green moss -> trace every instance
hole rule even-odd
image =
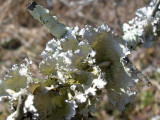
[[[151,92],[149,91],[146,91],[142,92],[140,100],[141,100],[141,106],[140,104],[141,109],[142,109],[147,106],[154,103],[153,95],[155,95]]]

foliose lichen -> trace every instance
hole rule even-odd
[[[124,31],[123,40],[124,38],[127,42],[128,46],[129,49],[133,50],[140,44],[144,44],[145,47],[150,47],[153,43],[153,41],[160,29],[159,30],[160,26],[159,20],[160,18],[159,5],[160,1],[158,0],[154,0],[150,2],[149,6],[141,8],[136,11],[136,17],[131,20],[130,20],[128,24],[126,23],[123,24],[123,33]]]
[[[125,24],[123,38],[119,36],[114,36],[107,25],[102,25],[96,29],[87,25],[80,31],[78,27],[70,28],[65,26],[53,17],[49,15],[49,11],[41,6],[34,3],[29,8],[29,12],[38,20],[46,26],[53,35],[59,39],[53,39],[48,42],[45,49],[41,55],[43,59],[39,65],[40,71],[46,78],[41,78],[33,76],[30,67],[33,63],[25,58],[25,64],[15,65],[13,67],[9,72],[4,81],[0,81],[0,100],[9,99],[12,108],[16,111],[8,117],[8,120],[14,120],[18,110],[16,109],[19,102],[19,96],[24,95],[28,95],[24,104],[24,116],[27,116],[28,113],[32,113],[32,119],[47,120],[60,120],[65,119],[69,120],[77,115],[88,117],[90,113],[96,111],[96,103],[101,90],[106,89],[109,100],[112,105],[120,111],[124,110],[126,104],[131,103],[135,101],[136,93],[135,86],[142,81],[148,82],[144,75],[134,67],[128,58],[131,50],[127,47],[131,45],[137,46],[137,37],[144,35],[144,28],[148,23],[148,14],[144,14],[143,9],[137,10],[138,22],[134,19],[130,25]],[[136,27],[140,22],[144,23],[140,26]],[[146,18],[141,18],[142,13]],[[145,8],[145,11],[152,8]],[[149,19],[151,24],[153,19]],[[132,25],[134,23],[134,28]]]

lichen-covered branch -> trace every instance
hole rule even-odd
[[[131,20],[130,20],[128,24],[125,23],[123,26],[123,29],[124,33],[123,37],[127,42],[129,49],[133,50],[140,44],[144,44],[145,47],[150,47],[152,44],[155,37],[157,37],[160,30],[160,14],[159,7],[160,1],[158,0],[153,0],[148,7],[141,8],[136,11],[136,17]]]
[[[155,17],[155,16],[157,12],[158,11],[159,11],[160,0],[157,0],[154,8],[153,7],[152,15],[150,16],[154,17]]]
[[[59,22],[55,16],[51,16],[49,13],[49,10],[46,9],[39,5],[38,5],[34,2],[33,2],[29,5],[28,9],[32,16],[36,19],[41,23],[45,25],[52,34],[57,38],[63,38],[66,34],[69,28],[67,30],[67,27],[63,24]]]
[[[126,104],[135,102],[136,92],[135,87],[142,81],[149,84],[149,82],[143,74],[134,67],[128,58],[131,50],[127,47],[134,45],[136,48],[138,36],[140,30],[139,25],[136,31],[134,31],[136,27],[129,29],[125,28],[125,34],[123,38],[119,36],[114,36],[107,25],[102,25],[96,29],[88,25],[80,31],[78,27],[68,29],[54,17],[49,14],[49,11],[34,2],[28,7],[30,12],[35,18],[46,26],[52,34],[56,36],[58,40],[53,39],[48,42],[45,49],[41,55],[43,59],[41,63],[39,64],[40,72],[44,74],[45,78],[33,77],[30,67],[33,63],[26,59],[24,64],[19,65],[14,65],[5,78],[4,81],[0,82],[0,102],[5,98],[10,99],[11,109],[17,108],[14,113],[8,117],[12,117],[16,112],[21,113],[22,106],[18,105],[23,102],[23,110],[24,117],[27,118],[27,114],[31,113],[30,119],[47,120],[66,120],[83,118],[88,119],[95,118],[90,114],[96,111],[96,103],[98,100],[97,96],[101,94],[101,89],[106,89],[111,104],[120,111],[124,110]],[[22,102],[17,98],[25,93],[27,96],[26,100]],[[143,24],[141,30],[145,29],[146,34],[146,25],[148,25],[148,18],[147,20],[147,24]],[[126,36],[131,32],[132,36]],[[148,33],[145,37],[147,38]],[[139,22],[141,23],[141,18]],[[152,23],[151,19],[150,23]]]
[[[15,118],[12,119],[18,120],[22,120],[22,119],[24,115],[24,111],[23,110],[25,102],[27,98],[27,95],[20,95],[18,101],[17,109],[16,113]]]

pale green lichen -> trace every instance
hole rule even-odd
[[[159,30],[160,30],[159,27],[160,12],[157,10],[156,12],[156,9],[159,9],[159,0],[154,0],[152,1],[151,1],[150,5],[146,7],[141,8],[136,11],[136,17],[134,19],[130,20],[128,24],[123,24],[123,30],[124,34],[123,37],[127,42],[129,49],[133,50],[136,49],[137,45],[140,44],[144,44],[145,47],[150,47],[152,45],[154,37],[156,37]]]
[[[34,8],[33,9],[29,9],[29,11],[33,17],[39,21],[40,23],[44,24],[55,37],[60,38],[64,37],[68,30],[67,29],[63,24],[59,22],[55,16],[51,16],[49,13],[49,10],[46,9],[39,5],[34,4],[36,5],[32,7]]]
[[[138,75],[139,71],[133,67],[133,66],[127,58],[127,55],[131,53],[127,47],[127,43],[120,37],[115,37],[109,30],[108,26],[104,25],[103,25],[98,28],[93,28],[89,26],[87,26],[83,29],[81,30],[80,35],[81,33],[83,39],[87,39],[91,46],[96,52],[95,59],[96,59],[96,63],[97,65],[101,65],[100,67],[103,73],[105,73],[105,79],[107,82],[107,84],[105,88],[107,89],[108,94],[107,94],[111,103],[121,111],[125,108],[124,106],[129,103],[131,103],[135,100],[136,92],[132,90],[137,83],[138,82],[138,78],[137,73]]]
[[[32,113],[32,119],[47,120],[60,120],[65,119],[69,120],[78,114],[78,115],[86,117],[91,113],[89,112],[95,112],[97,99],[96,96],[100,94],[100,92],[96,92],[104,88],[107,89],[109,100],[112,105],[121,111],[124,109],[126,104],[131,103],[135,100],[136,93],[134,89],[136,85],[141,79],[145,81],[145,77],[134,67],[127,57],[130,52],[127,46],[127,42],[120,37],[111,33],[110,29],[107,25],[103,25],[97,28],[94,28],[90,26],[86,26],[81,31],[76,27],[68,30],[65,26],[60,23],[53,17],[49,15],[49,11],[39,5],[35,4],[29,7],[29,10],[31,14],[48,28],[50,32],[58,38],[62,38],[57,40],[53,39],[47,43],[45,50],[43,51],[41,55],[43,59],[41,63],[39,64],[40,72],[44,74],[46,78],[42,79],[33,77],[30,70],[30,63],[27,59],[25,64],[19,65],[14,65],[12,69],[8,74],[5,80],[2,82],[0,84],[2,90],[0,94],[2,99],[5,96],[7,96],[11,103],[12,107],[16,108],[18,103],[18,97],[23,94],[27,94],[28,96],[24,106],[24,114]],[[8,117],[8,119],[14,119],[17,109],[13,114]]]

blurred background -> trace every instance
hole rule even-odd
[[[42,59],[40,55],[44,49],[47,42],[54,37],[49,33],[47,29],[32,17],[27,10],[27,7],[31,1],[29,0],[0,0],[0,79],[3,79],[8,70],[12,67],[13,64],[18,64],[23,63],[24,58],[28,58],[33,61],[33,69],[35,75],[39,75],[38,65]],[[38,4],[42,5],[50,10],[51,14],[57,16],[58,20],[66,25],[71,27],[78,26],[82,28],[87,24],[97,27],[103,24],[107,24],[112,30],[116,32],[120,35],[122,35],[122,27],[123,23],[126,23],[135,16],[135,12],[138,8],[149,5],[150,0],[35,0]],[[95,114],[99,120],[160,120],[160,46],[160,42],[158,39],[151,48],[139,48],[135,51],[129,56],[134,65],[146,75],[147,75],[152,84],[150,87],[146,85],[142,86],[139,91],[137,99],[135,103],[127,105],[126,109],[121,113],[111,107],[111,106],[108,102],[107,96],[103,96],[101,102],[97,106],[97,112]],[[8,104],[0,104],[0,120],[5,120],[7,115],[11,113]]]

